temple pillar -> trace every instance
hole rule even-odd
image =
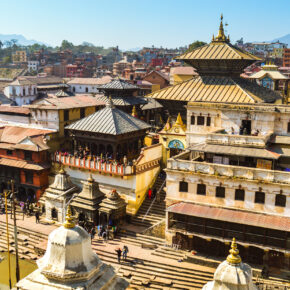
[[[264,249],[263,263],[264,265],[268,265],[269,263],[269,249]]]

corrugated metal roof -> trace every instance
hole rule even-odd
[[[116,108],[109,102],[105,108],[101,110],[66,127],[66,129],[106,134],[114,135],[118,135],[141,130],[148,129],[152,126]]]
[[[228,42],[222,42],[218,43],[213,42],[197,48],[189,52],[187,52],[175,58],[181,60],[255,60],[260,60],[260,58],[247,52],[240,49],[234,46]]]
[[[102,85],[99,86],[99,89],[110,90],[137,90],[138,88],[138,87],[124,80],[120,79],[115,79],[110,82],[106,84]]]
[[[147,104],[147,100],[143,97],[129,96],[131,97],[123,96],[125,97],[119,96],[111,96],[112,101],[114,106],[130,106],[134,105]],[[109,98],[108,96],[101,95],[97,97],[106,103],[108,102]]]
[[[244,79],[238,78],[233,78],[226,76],[196,76],[189,80],[160,90],[147,95],[145,97],[168,100],[174,100],[190,102],[211,102],[234,103],[247,103],[266,102],[271,103],[282,98],[279,94],[269,89],[263,87]]]
[[[156,99],[148,98],[147,99],[148,102],[145,104],[140,106],[141,110],[145,111],[146,110],[156,109],[159,108],[163,108],[163,105],[159,103]]]
[[[259,158],[274,159],[276,160],[280,158],[280,154],[278,154],[275,152],[270,151],[266,149],[261,148],[251,148],[235,146],[224,145],[206,144],[198,144],[200,145],[195,145],[190,148],[193,151],[205,152],[219,154],[235,155],[242,156],[247,156]]]
[[[167,211],[170,212],[192,216],[196,216],[198,217],[235,223],[248,225],[253,226],[266,228],[279,230],[284,231],[290,231],[290,218],[288,217],[272,215],[268,215],[261,213],[255,213],[238,210],[233,210],[215,207],[206,206],[198,205],[190,203],[181,202],[173,205],[167,208]]]

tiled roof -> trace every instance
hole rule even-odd
[[[42,170],[50,167],[48,166],[50,165],[46,164],[41,165],[39,164],[29,163],[29,162],[22,160],[17,160],[6,158],[0,158],[0,165],[14,167],[26,169],[33,170]]]
[[[137,90],[138,88],[138,87],[124,80],[120,79],[115,79],[110,82],[106,84],[99,86],[100,90],[101,89],[107,90],[105,89],[112,90]]]
[[[1,128],[0,129],[0,142],[3,143],[17,144],[24,140],[25,138],[29,137],[33,138],[35,137],[42,136],[53,133],[55,131],[49,130],[39,129],[29,128],[14,126],[6,126]],[[36,142],[39,142],[38,138]]]
[[[2,113],[6,113],[18,115],[18,114],[23,115],[29,115],[30,113],[30,112],[29,108],[15,106],[11,106],[1,105],[0,108],[0,114]]]
[[[236,103],[251,103],[262,102],[271,103],[282,98],[279,94],[273,91],[241,78],[233,78],[225,76],[196,76],[189,80],[160,90],[152,93],[145,97],[168,100],[174,100],[190,102],[213,102]]]
[[[274,215],[270,215],[261,213],[256,213],[239,210],[233,210],[216,207],[206,206],[183,202],[181,202],[168,207],[167,210],[169,212],[177,213],[185,215],[194,216],[198,217],[235,223],[248,225],[257,227],[261,227],[270,229],[274,229],[282,231],[290,232],[290,218],[288,217]]]
[[[170,78],[169,80],[169,75],[160,71],[154,70],[150,72],[144,77],[144,79],[148,76],[154,73],[156,73],[162,77],[164,79],[169,82]]]
[[[18,78],[8,85],[18,86],[31,85],[35,85],[35,83],[25,78],[21,77]]]
[[[39,109],[58,109],[56,110],[62,109],[66,109],[77,108],[95,106],[100,106],[105,105],[105,102],[99,99],[98,96],[94,97],[91,95],[77,95],[75,96],[70,97],[54,98],[46,98],[41,100],[37,102],[32,105],[27,105],[28,108]]]
[[[176,74],[177,75],[197,75],[197,74],[194,68],[190,66],[180,66],[178,67],[172,67],[170,71],[171,76],[172,75]]]
[[[175,58],[181,60],[252,60],[256,61],[261,59],[240,49],[227,42],[217,43],[212,42],[205,45],[197,48],[189,52],[187,52]]]
[[[144,110],[149,110],[154,109],[163,108],[163,105],[159,103],[156,99],[151,98],[147,98],[147,101],[149,101],[145,104],[140,106],[141,110],[146,111]]]
[[[59,90],[56,94],[55,92],[55,96],[58,97],[67,97],[70,95],[63,90]]]
[[[150,128],[150,125],[114,107],[110,101],[104,109],[100,110],[95,113],[76,122],[67,126],[66,129],[106,134],[115,135],[119,135],[137,131],[148,129]]]
[[[147,104],[147,100],[143,97],[129,96],[131,97],[123,96],[125,97],[119,96],[111,96],[112,101],[114,106],[130,106],[134,105]],[[108,96],[101,95],[100,94],[98,98],[102,101],[106,103],[108,102],[109,98]]]
[[[104,76],[100,78],[75,78],[66,83],[72,85],[101,85],[109,83],[111,80],[112,82],[112,77],[110,76]]]

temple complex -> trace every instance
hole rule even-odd
[[[76,226],[71,216],[70,207],[68,207],[66,219],[62,226],[51,232],[48,238],[48,243],[45,255],[37,261],[38,269],[33,272],[16,284],[17,289],[25,290],[54,289],[106,289],[110,290],[119,289],[126,289],[128,285],[127,281],[117,276],[113,267],[110,265],[103,263],[93,251],[91,245],[91,239],[89,234],[80,226]]]
[[[153,97],[169,100],[187,100],[186,150],[167,160],[166,199],[166,243],[213,256],[224,256],[230,240],[234,237],[239,238],[241,252],[245,261],[256,264],[269,266],[287,270],[290,264],[290,182],[288,145],[290,134],[290,111],[288,106],[281,104],[281,97],[278,93],[247,80],[240,79],[239,75],[244,67],[254,62],[257,58],[232,46],[223,31],[222,20],[218,36],[213,38],[211,43],[179,57],[186,62],[196,67],[199,75],[190,80],[154,93]]]

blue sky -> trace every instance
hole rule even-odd
[[[255,41],[270,40],[290,33],[290,0],[198,0],[74,0],[1,0],[0,34],[21,34],[29,39],[33,39],[54,45],[59,45],[64,38],[76,44],[86,41],[107,47],[118,45],[122,49],[126,49],[153,45],[167,47],[176,47],[186,45],[196,40],[209,41],[213,33],[217,34],[220,14],[224,13],[224,20],[229,24],[227,30],[233,42],[242,37],[247,41]]]

